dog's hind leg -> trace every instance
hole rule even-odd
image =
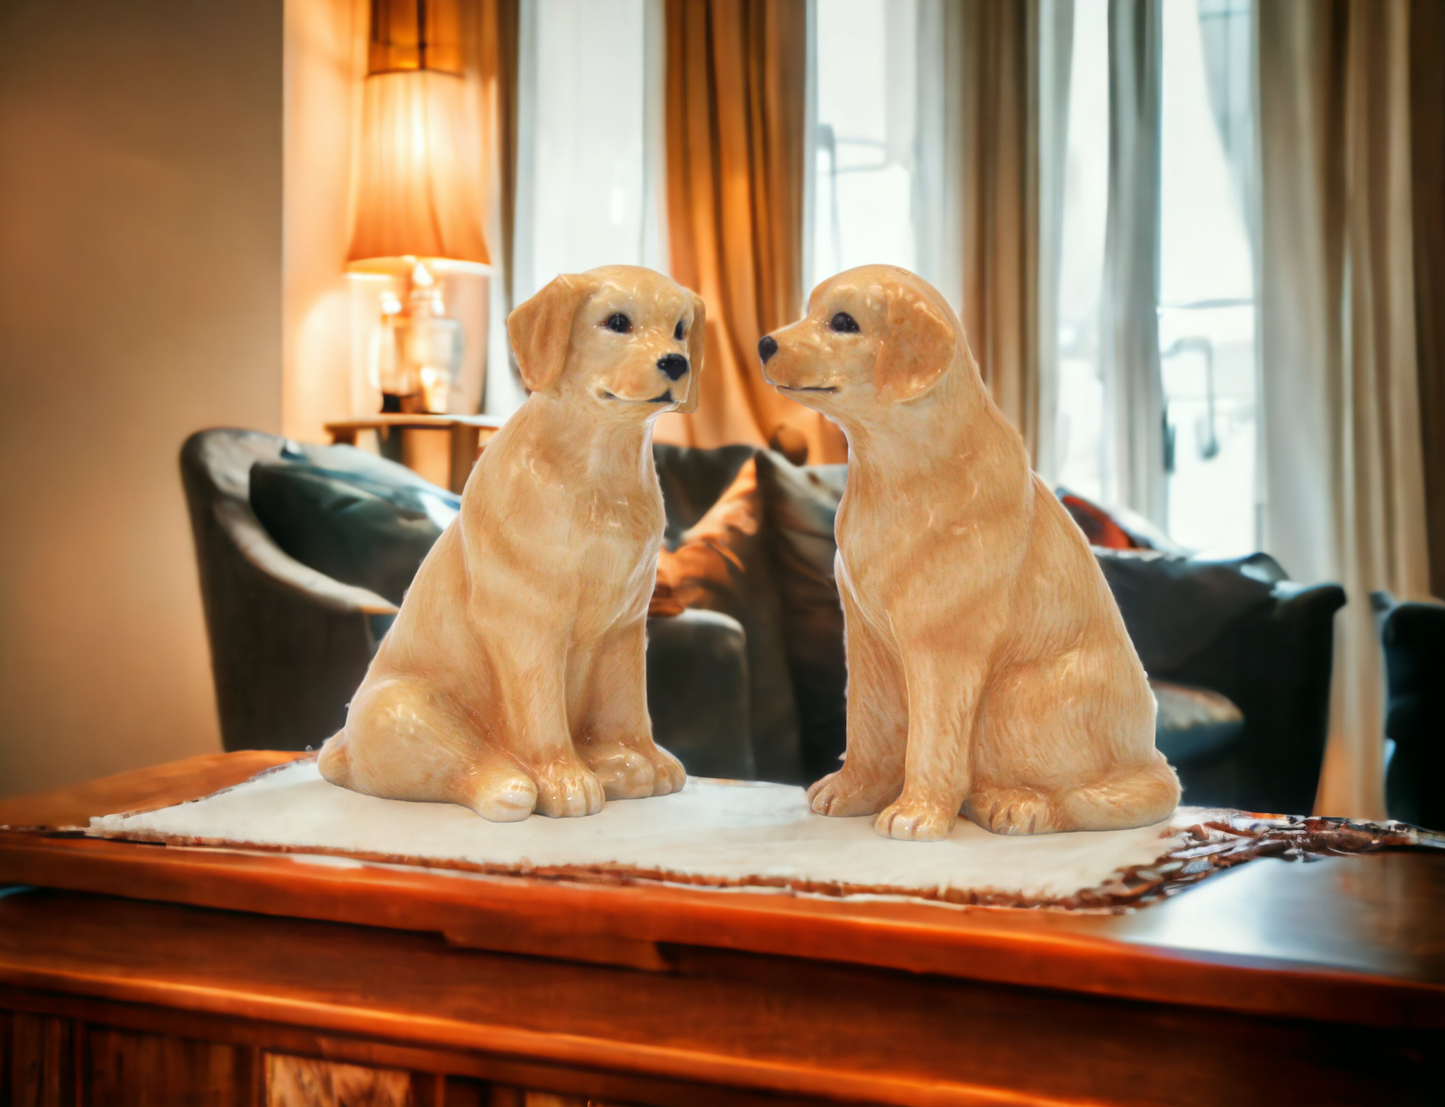
[[[1127,829],[1152,825],[1168,818],[1177,806],[1181,795],[1177,775],[1161,753],[1154,749],[1145,764],[1055,797],[1057,829],[1062,831]]]
[[[576,729],[578,753],[599,780],[608,799],[623,799],[665,795],[682,790],[687,774],[677,758],[654,742],[646,701],[645,620],[640,617],[604,637],[596,647],[583,678],[578,725]]]
[[[522,767],[477,735],[449,695],[401,677],[364,684],[351,704],[346,727],[323,745],[318,766],[323,777],[332,783],[369,795],[402,800],[442,800],[468,807],[489,821],[514,821],[526,818],[536,806],[537,785]]]
[[[980,827],[996,834],[1011,835],[1045,834],[1061,829],[1058,825],[1057,806],[1053,796],[1045,790],[1022,786],[1001,788],[983,787],[974,790],[963,804],[963,814]]]
[[[901,667],[895,654],[866,621],[847,587],[840,587],[845,614],[847,669],[847,743],[843,767],[813,784],[807,794],[813,811],[830,816],[874,815],[896,799],[903,788],[908,721],[907,695]]]

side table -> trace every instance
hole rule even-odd
[[[506,420],[486,415],[451,415],[378,413],[372,415],[328,422],[324,425],[334,444],[355,445],[359,433],[368,430],[383,431],[429,430],[449,432],[450,454],[448,485],[452,492],[460,493],[475,462],[486,442],[501,428]]]

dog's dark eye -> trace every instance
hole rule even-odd
[[[854,318],[847,313],[839,312],[833,316],[830,322],[830,329],[836,332],[849,333],[859,333],[860,329]]]
[[[685,336],[684,322],[679,319],[674,331],[674,339],[678,341],[684,340]]]
[[[629,333],[633,327],[630,320],[624,313],[614,313],[607,319],[605,324],[609,330],[621,334]]]

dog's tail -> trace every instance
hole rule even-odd
[[[1134,769],[1081,788],[1061,798],[1059,802],[1061,829],[1074,830],[1126,829],[1153,825],[1169,817],[1178,805],[1181,792],[1177,774],[1158,750],[1152,750],[1148,761]]]

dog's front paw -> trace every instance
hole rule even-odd
[[[897,793],[897,787],[890,782],[871,779],[857,772],[850,772],[846,764],[844,768],[820,779],[808,789],[807,796],[811,809],[819,814],[837,817],[848,817],[877,814]]]
[[[882,836],[899,840],[922,841],[938,841],[946,839],[953,829],[957,813],[953,807],[933,801],[912,798],[906,795],[883,810],[875,821],[875,829]]]
[[[579,749],[580,754],[601,785],[608,800],[630,799],[651,796],[654,788],[655,772],[652,761],[636,748],[621,742],[589,743]]]
[[[980,789],[970,796],[964,806],[964,813],[979,826],[995,834],[1022,835],[1049,833],[1056,829],[1055,807],[1048,796],[1032,788],[1006,788],[1002,789]]]
[[[592,815],[600,811],[604,804],[604,790],[596,775],[579,760],[568,759],[551,763],[538,772],[536,778],[537,789],[536,812],[554,818]]]

